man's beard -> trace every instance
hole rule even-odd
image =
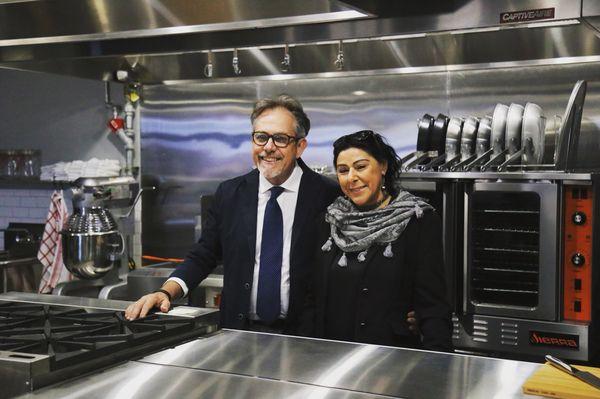
[[[258,164],[258,169],[259,171],[264,177],[268,179],[272,179],[277,177],[282,174],[283,169],[283,165],[277,165],[273,167],[268,166],[264,165],[261,161]]]

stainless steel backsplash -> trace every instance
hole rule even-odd
[[[341,135],[364,129],[373,129],[383,134],[401,155],[414,150],[416,139],[416,120],[425,113],[455,116],[490,116],[497,102],[539,103],[548,119],[547,128],[552,130],[556,114],[562,116],[574,83],[581,78],[589,82],[579,147],[578,166],[583,169],[600,168],[600,144],[598,126],[600,122],[600,63],[579,64],[521,67],[411,74],[371,74],[363,76],[335,77],[308,75],[287,80],[252,79],[217,81],[210,83],[146,86],[141,114],[142,171],[144,182],[158,186],[158,190],[145,196],[143,206],[143,254],[169,257],[183,257],[194,241],[195,216],[200,215],[200,196],[213,193],[220,181],[251,171],[252,166],[249,116],[255,99],[285,92],[295,96],[303,103],[312,125],[308,138],[309,146],[303,158],[310,166],[331,165],[333,141]]]

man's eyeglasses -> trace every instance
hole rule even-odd
[[[269,134],[265,132],[252,132],[252,139],[255,144],[261,146],[265,146],[272,137],[273,142],[276,147],[283,148],[287,147],[291,142],[295,142],[301,140],[302,138],[295,137],[282,133]]]

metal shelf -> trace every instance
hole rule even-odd
[[[0,189],[50,189],[58,187],[56,182],[42,181],[38,178],[27,178],[23,177],[15,178],[10,178],[0,177]]]

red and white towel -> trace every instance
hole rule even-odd
[[[62,244],[60,232],[67,221],[68,217],[68,212],[62,192],[54,191],[51,197],[51,200],[40,247],[37,257],[44,267],[38,293],[51,293],[58,283],[73,280],[73,276],[68,271],[63,263]]]

